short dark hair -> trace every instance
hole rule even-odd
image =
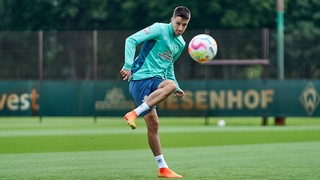
[[[173,17],[177,17],[177,16],[182,18],[183,19],[190,19],[191,17],[191,13],[189,9],[187,7],[183,6],[179,6],[175,8],[173,13]]]

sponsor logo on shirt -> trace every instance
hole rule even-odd
[[[158,56],[165,59],[169,61],[172,61],[173,60],[172,56],[172,52],[170,51],[165,51],[164,53],[160,53],[159,51]]]

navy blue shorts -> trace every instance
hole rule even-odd
[[[144,101],[144,99],[154,91],[157,90],[160,83],[163,82],[163,79],[156,77],[151,78],[142,80],[131,80],[129,83],[129,91],[135,102],[137,106],[141,105]],[[152,108],[156,108],[156,106],[152,106],[154,107],[150,107],[151,109],[142,113],[140,116],[142,116],[142,117],[151,111]]]

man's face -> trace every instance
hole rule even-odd
[[[189,19],[182,19],[182,18],[178,16],[176,17],[172,17],[171,20],[172,27],[175,35],[178,36],[182,35],[186,29],[189,22]]]

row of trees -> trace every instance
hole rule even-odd
[[[201,0],[194,1],[186,0],[177,1],[167,0],[89,0],[27,0],[23,1],[17,0],[2,0],[0,3],[0,16],[2,17],[0,25],[0,31],[37,31],[41,30],[48,31],[95,30],[103,31],[118,30],[137,30],[151,24],[156,21],[161,22],[169,22],[174,7],[180,5],[184,5],[190,8],[192,16],[188,29],[192,30],[215,29],[219,30],[240,29],[256,29],[267,28],[272,30],[276,30],[276,8],[277,0],[248,0],[244,1],[222,0],[213,0],[209,1]],[[320,78],[320,45],[319,41],[320,37],[320,0],[284,0],[285,8],[285,78]],[[271,77],[277,77],[275,40],[277,34],[270,34],[270,43]],[[0,61],[0,69],[4,65],[11,65],[2,58]],[[0,45],[3,46],[3,39]]]
[[[249,0],[245,1],[221,0],[211,0],[213,1],[201,0],[194,1],[186,0],[179,1],[165,0],[151,0],[147,1],[143,0],[67,0],[28,0],[24,1],[14,0],[2,0],[0,3],[0,16],[3,17],[0,26],[0,30],[91,30],[95,29],[100,30],[124,30],[141,28],[156,21],[169,21],[174,7],[180,5],[184,5],[190,8],[192,12],[192,19],[189,28],[194,29],[201,29],[206,28],[210,29],[233,28],[260,28],[264,27],[275,28],[275,18],[276,0]],[[289,1],[285,4],[295,4],[295,1]]]

